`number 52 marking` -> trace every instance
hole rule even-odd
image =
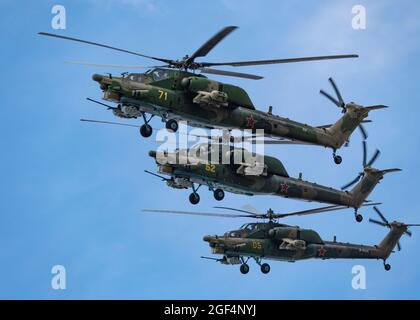
[[[213,164],[207,164],[205,167],[205,171],[215,173],[216,166]]]

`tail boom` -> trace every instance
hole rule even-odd
[[[379,182],[383,179],[384,175],[388,173],[393,172],[401,171],[402,170],[397,168],[393,169],[380,170],[370,167],[365,167],[362,180],[348,193],[351,197],[351,206],[355,208],[361,207],[371,193]]]
[[[380,253],[380,258],[384,259],[385,260],[390,256],[403,234],[408,231],[408,227],[406,224],[394,221],[390,225],[390,231],[380,243],[378,246]]]
[[[336,123],[326,129],[326,131],[330,137],[329,141],[332,148],[337,149],[341,148],[349,139],[351,135],[354,131],[368,116],[370,111],[382,109],[387,107],[382,105],[365,107],[352,103],[348,103],[345,107],[346,112]]]
[[[408,225],[398,222],[392,222],[390,225],[390,231],[378,245],[372,246],[337,242],[325,241],[323,245],[312,245],[316,250],[313,249],[310,251],[315,252],[314,257],[324,259],[332,258],[337,259],[381,259],[385,261],[391,254],[402,236],[407,231]],[[322,255],[318,253],[322,250]]]

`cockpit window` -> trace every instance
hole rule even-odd
[[[145,75],[143,74],[129,74],[127,77],[129,80],[139,82],[144,82],[145,78]]]
[[[156,69],[152,71],[152,76],[154,81],[157,81],[166,79],[170,77],[168,70],[160,69]]]
[[[252,223],[250,224],[246,224],[241,227],[241,229],[247,230],[249,231],[253,231],[258,229],[258,225],[256,224],[252,224]]]
[[[198,144],[200,145],[196,145],[191,148],[191,152],[189,152],[189,156],[190,156],[195,159],[202,163],[207,163],[209,157],[209,153],[208,149],[207,144]]]

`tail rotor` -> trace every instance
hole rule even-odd
[[[332,97],[330,94],[325,91],[321,89],[320,92],[320,94],[324,96],[328,99],[338,107],[342,109],[342,113],[345,113],[346,111],[346,104],[343,99],[341,94],[334,80],[331,77],[328,79],[333,89],[336,94],[337,98]]]
[[[342,113],[346,113],[348,106],[349,105],[355,103],[351,102],[350,104],[346,104],[339,90],[337,85],[331,76],[328,80],[332,87],[336,95],[336,98],[331,95],[325,91],[324,90],[320,90],[320,94],[327,98],[329,100],[338,107],[342,109]],[[358,126],[358,127],[363,138],[365,141],[368,137],[368,135],[367,131],[361,122]],[[372,110],[385,107],[387,106],[373,106],[367,107],[364,109]],[[368,120],[364,122],[370,122],[372,121]]]
[[[362,142],[363,150],[363,163],[362,161],[363,167],[363,171],[359,173],[357,177],[342,187],[341,190],[344,190],[352,186],[358,182],[365,174],[365,169],[372,166],[376,161],[379,157],[381,153],[380,150],[376,149],[375,152],[368,162],[367,157],[367,144],[365,140]]]
[[[396,222],[392,223],[389,222],[383,214],[378,208],[379,207],[374,206],[373,208],[377,214],[379,216],[380,220],[371,219],[370,217],[369,222],[391,229],[393,224],[396,224]],[[406,224],[398,223],[402,226],[408,227],[415,226],[420,226],[419,224]],[[404,233],[410,237],[412,236],[412,232],[408,230],[405,230]],[[397,243],[397,247],[398,251],[401,251],[401,245],[399,240]]]

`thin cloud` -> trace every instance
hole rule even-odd
[[[418,45],[412,40],[420,31],[420,23],[418,19],[418,11],[403,10],[403,3],[400,10],[404,12],[404,22],[396,26],[395,19],[389,19],[389,12],[395,9],[395,3],[387,1],[366,4],[367,16],[367,25],[366,30],[354,30],[351,25],[352,17],[352,2],[343,2],[322,6],[306,23],[296,30],[292,38],[302,44],[295,47],[304,47],[306,52],[351,52],[356,51],[362,55],[359,64],[359,69],[363,63],[363,70],[371,72],[382,72],[389,67],[399,63],[399,59],[410,53]]]
[[[134,8],[134,9],[143,11],[145,10],[148,12],[153,12],[157,11],[159,7],[156,0],[94,0],[92,1],[96,3],[106,7],[109,9],[116,6],[123,7],[129,7]]]

